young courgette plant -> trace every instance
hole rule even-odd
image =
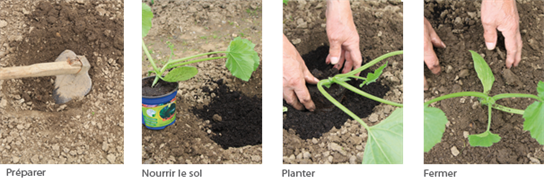
[[[367,93],[345,82],[354,79],[362,79],[363,83],[359,86],[362,87],[376,81],[383,71],[387,64],[387,62],[379,68],[373,73],[369,73],[366,78],[354,75],[374,65],[382,60],[392,56],[403,54],[403,51],[395,51],[381,56],[360,67],[348,73],[336,75],[327,79],[322,80],[318,82],[317,86],[320,92],[330,101],[336,106],[361,124],[367,131],[368,137],[363,157],[363,164],[403,164],[403,104],[397,103],[380,98]],[[391,115],[377,125],[369,126],[360,118],[327,93],[323,86],[328,88],[335,83],[360,95],[379,102],[394,106],[399,107],[391,113]]]
[[[225,65],[232,75],[242,80],[247,81],[250,79],[252,72],[258,68],[260,59],[256,51],[254,51],[255,44],[251,43],[251,41],[237,37],[231,41],[226,51],[218,51],[194,55],[180,59],[172,60],[173,51],[173,47],[170,46],[171,52],[170,56],[162,68],[158,67],[150,54],[144,41],[142,39],[142,44],[144,52],[153,68],[153,70],[149,73],[155,73],[156,77],[152,85],[153,86],[161,79],[167,82],[175,82],[187,80],[195,76],[198,72],[197,68],[192,66],[186,66],[186,65],[204,61],[220,59],[226,58],[226,65]],[[146,36],[152,25],[151,21],[153,17],[153,14],[150,7],[144,3],[142,3],[142,38]],[[214,57],[197,59],[197,58],[214,54],[226,54],[223,56]],[[166,71],[170,71],[165,76]]]
[[[544,145],[544,82],[540,81],[537,86],[537,95],[517,93],[508,93],[489,96],[495,78],[490,68],[482,57],[474,51],[470,50],[474,63],[474,67],[478,76],[482,83],[484,92],[475,92],[471,91],[454,93],[435,98],[424,103],[424,152],[430,151],[434,145],[440,142],[445,130],[445,126],[448,120],[444,112],[437,108],[428,106],[432,103],[451,98],[458,97],[470,96],[479,98],[481,104],[486,105],[488,109],[488,123],[486,131],[480,134],[473,134],[468,136],[470,146],[490,147],[495,143],[500,141],[501,137],[497,134],[492,133],[490,130],[492,115],[492,109],[496,109],[502,111],[522,115],[525,120],[523,126],[523,130],[528,130],[531,136],[537,140],[540,144]],[[530,98],[536,100],[524,110],[515,109],[497,104],[496,101],[505,98]]]

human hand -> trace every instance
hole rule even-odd
[[[312,100],[309,92],[305,84],[307,82],[312,84],[316,84],[320,81],[312,75],[306,66],[303,60],[300,55],[296,49],[289,41],[285,35],[283,37],[283,95],[284,99],[288,104],[292,106],[298,110],[302,110],[305,108],[311,111],[315,111],[315,105]]]
[[[341,0],[329,0],[327,3],[326,18],[327,16],[326,26],[326,30],[330,46],[329,54],[326,59],[326,64],[335,64],[335,68],[339,69],[345,66],[341,73],[346,73],[352,70],[361,67],[362,59],[361,53],[359,47],[359,36],[353,21],[352,13],[349,1]],[[355,75],[359,76],[360,72]]]
[[[447,47],[446,46],[440,39],[432,27],[429,21],[425,18],[424,19],[424,61],[427,66],[433,73],[434,74],[438,74],[441,70],[438,59],[433,49],[433,46],[443,48]],[[429,89],[428,88],[427,82],[424,76],[424,90],[425,90]]]
[[[505,39],[505,45],[507,52],[506,65],[507,69],[513,66],[517,66],[521,60],[522,45],[522,41],[519,29],[519,15],[516,6],[516,2],[513,0],[502,0],[498,1],[494,0],[483,0],[481,8],[481,19],[484,30],[484,36],[487,48],[491,50],[495,48],[497,40],[497,30],[501,31]]]

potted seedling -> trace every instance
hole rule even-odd
[[[187,66],[191,64],[206,61],[226,58],[226,68],[230,71],[232,75],[242,80],[247,81],[250,79],[252,72],[258,68],[260,59],[257,53],[254,49],[255,45],[248,40],[237,37],[231,41],[226,51],[218,51],[200,54],[178,59],[172,59],[174,47],[170,46],[171,52],[170,56],[166,62],[162,67],[158,66],[149,52],[144,41],[142,40],[143,50],[149,62],[153,68],[149,73],[154,73],[154,76],[143,78],[142,83],[142,91],[151,90],[158,91],[159,94],[155,96],[142,95],[142,122],[147,128],[157,130],[163,129],[175,122],[175,112],[176,108],[175,101],[175,97],[177,93],[178,82],[187,80],[195,76],[198,72],[197,68],[192,66]],[[153,15],[150,7],[142,2],[142,38],[145,37],[151,28]],[[211,57],[204,57],[213,54],[224,54],[223,56]]]
[[[362,87],[376,81],[379,77],[387,65],[387,62],[372,73],[368,73],[367,78],[354,75],[374,65],[382,60],[392,56],[403,54],[403,51],[395,51],[381,56],[360,67],[348,73],[342,74],[338,74],[330,78],[319,81],[317,85],[320,92],[332,103],[344,112],[357,121],[367,130],[368,137],[363,157],[363,164],[401,164],[403,161],[403,104],[390,101],[371,95],[345,82],[353,79],[360,79],[364,82],[358,87]],[[324,86],[328,88],[333,84],[337,84],[358,94],[373,100],[393,106],[399,107],[391,113],[392,114],[375,126],[368,126],[364,121],[344,106],[328,93],[323,87]]]
[[[440,142],[445,130],[445,126],[448,120],[444,112],[438,108],[430,107],[430,104],[446,99],[457,97],[462,97],[466,96],[477,97],[482,105],[486,105],[488,109],[488,121],[487,128],[483,133],[468,135],[469,144],[472,146],[489,147],[500,141],[501,137],[497,134],[492,133],[490,130],[492,115],[492,109],[522,115],[524,119],[523,130],[529,131],[531,136],[540,144],[544,146],[544,82],[540,81],[537,86],[537,95],[517,93],[507,93],[489,96],[489,93],[495,79],[491,70],[484,59],[476,52],[470,50],[474,64],[474,68],[483,86],[484,92],[475,92],[471,91],[454,93],[435,98],[424,103],[424,152],[430,151],[434,145]],[[536,100],[524,110],[510,108],[496,103],[496,101],[506,98],[528,98]]]

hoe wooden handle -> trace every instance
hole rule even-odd
[[[71,74],[75,74],[79,72],[82,67],[82,63],[76,60],[71,62],[68,60],[64,61],[45,63],[41,63],[28,66],[13,67],[5,68],[0,68],[0,80],[21,78],[28,77],[35,77],[50,76]]]

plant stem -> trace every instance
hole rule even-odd
[[[159,71],[159,70],[154,61],[148,50],[144,41],[143,40],[142,38],[142,44],[144,52],[145,53],[153,68],[156,72]]]
[[[495,109],[510,113],[512,113],[522,115],[524,114],[524,110],[516,109],[503,106],[498,104],[494,104],[493,107]]]
[[[174,66],[170,66],[170,65],[183,61],[195,58],[212,54],[221,53],[229,53],[226,51],[219,51],[215,52],[210,52],[196,55],[179,59],[175,60],[171,60],[161,68],[160,73],[161,71],[161,74],[166,71],[166,69],[172,68],[183,65],[200,62],[203,61],[217,59],[222,58],[226,58],[226,56],[221,57],[217,57],[207,58],[190,61],[184,62],[180,64],[178,64]]]
[[[485,131],[489,131],[490,129],[490,127],[492,115],[491,116],[492,110],[492,106],[490,105],[488,105],[488,123],[487,130]]]
[[[460,93],[456,93],[450,94],[435,98],[424,103],[425,107],[426,106],[432,103],[437,102],[441,100],[457,97],[468,96],[473,96],[485,99],[489,97],[483,93],[477,92],[458,92]],[[535,99],[539,101],[543,101],[540,98],[534,95],[529,94],[513,93],[508,93],[504,94],[499,94],[492,97],[490,98],[496,101],[497,100],[505,98],[510,98],[519,97],[530,98]],[[523,115],[524,114],[524,110],[517,109],[511,108],[497,104],[492,104],[492,108],[506,112]]]
[[[432,103],[440,101],[446,99],[458,97],[468,96],[472,96],[482,98],[488,98],[490,97],[485,94],[480,92],[457,92],[459,93],[454,93],[446,95],[432,99],[424,103],[425,107],[426,106]]]
[[[352,75],[348,75],[347,77],[356,78],[357,79],[366,80],[366,78],[364,77],[356,76]]]
[[[366,129],[368,130],[369,128],[369,126],[361,119],[356,115],[348,109],[335,99],[329,94],[326,91],[323,87],[322,85],[326,82],[330,82],[327,80],[322,80],[318,82],[317,86],[320,92],[332,103],[344,112],[357,121]]]
[[[355,74],[360,72],[372,66],[382,60],[389,57],[397,55],[403,54],[403,52],[401,49],[400,51],[396,51],[388,53],[377,58],[362,66],[361,67],[351,71],[345,74],[348,75],[355,75]]]
[[[367,93],[363,91],[358,89],[359,88],[354,87],[347,83],[343,81],[335,80],[334,82],[356,93],[365,97],[376,101],[379,102],[394,106],[399,107],[403,107],[403,104],[401,104],[383,99],[372,95]]]
[[[172,64],[187,60],[199,57],[208,55],[212,54],[221,53],[228,53],[228,51],[218,51],[216,52],[210,52],[196,55],[192,56],[179,59],[175,60],[172,60],[168,62],[168,64]]]
[[[227,58],[226,56],[222,56],[220,57],[216,57],[206,58],[195,60],[185,62],[174,65],[167,66],[166,69],[168,69],[184,65],[200,62],[210,60],[220,59],[223,58]]]
[[[511,98],[515,97],[530,98],[535,99],[541,102],[542,102],[542,99],[537,96],[531,94],[515,93],[507,93],[503,94],[499,94],[492,97],[495,100],[497,100],[505,98]]]

